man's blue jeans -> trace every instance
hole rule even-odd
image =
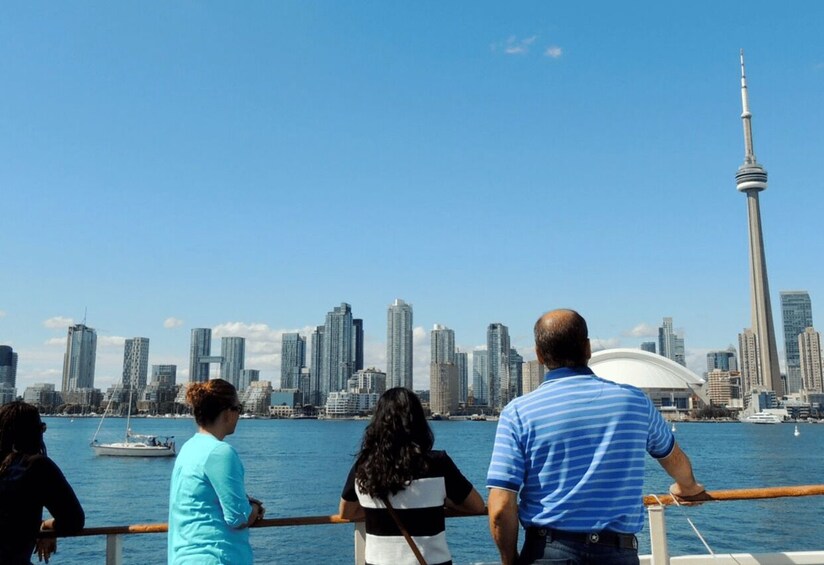
[[[517,564],[522,565],[639,565],[637,549],[629,548],[622,548],[609,545],[588,543],[561,539],[549,540],[545,537],[528,535]]]

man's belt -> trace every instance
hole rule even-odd
[[[560,540],[571,541],[584,544],[592,544],[605,545],[625,549],[633,549],[637,550],[638,546],[636,535],[608,531],[592,532],[571,532],[549,528],[529,527],[526,529],[527,537],[545,537],[548,543],[554,540]]]

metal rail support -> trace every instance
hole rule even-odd
[[[122,552],[123,539],[121,535],[115,534],[108,534],[106,537],[106,565],[123,565]]]
[[[668,550],[666,533],[665,508],[661,505],[655,505],[648,508],[650,538],[651,550],[651,565],[670,565]]]
[[[365,545],[366,539],[365,522],[356,522],[354,525],[354,543],[355,565],[365,565]]]

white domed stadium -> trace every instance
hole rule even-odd
[[[686,411],[694,408],[693,401],[695,396],[708,403],[703,387],[705,382],[689,369],[663,356],[638,349],[619,348],[599,351],[592,354],[589,366],[598,376],[618,383],[631,385],[641,389],[648,395],[657,407],[664,412]]]

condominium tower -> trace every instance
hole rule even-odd
[[[281,372],[280,389],[292,389],[299,388],[299,384],[301,371],[306,365],[306,339],[297,333],[285,333],[282,335],[281,358]]]
[[[349,379],[354,373],[353,320],[351,306],[342,302],[340,306],[327,313],[322,340],[322,350],[320,362],[320,389],[324,398],[331,392],[337,392],[346,390]]]
[[[208,359],[211,354],[211,328],[193,328],[191,332],[190,357],[189,374],[189,382],[205,382],[209,380],[209,373],[210,363]]]
[[[64,361],[62,379],[62,392],[69,392],[81,389],[91,389],[94,385],[96,354],[96,331],[84,324],[76,324],[68,328],[67,346]]]
[[[412,306],[400,299],[396,299],[388,308],[387,315],[387,388],[403,387],[413,390],[413,315]]]
[[[805,291],[782,291],[780,295],[785,347],[785,356],[787,368],[787,393],[798,392],[802,387],[801,364],[799,348],[799,336],[804,333],[806,328],[813,328],[813,322],[811,302],[809,294]]]
[[[131,387],[138,391],[146,388],[148,373],[149,343],[149,338],[141,337],[130,338],[125,340],[124,351],[122,381],[123,387]]]
[[[510,401],[510,340],[507,326],[500,323],[491,323],[487,330],[488,374],[487,381],[489,389],[488,396],[488,403],[490,407],[500,410]]]
[[[240,389],[240,380],[241,372],[245,367],[245,338],[241,337],[221,337],[221,354],[222,360],[220,366],[220,377],[233,385],[236,389]]]

